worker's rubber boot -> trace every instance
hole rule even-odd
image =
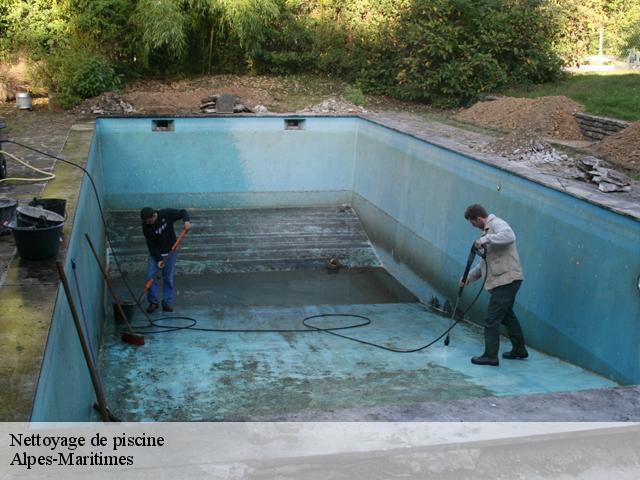
[[[154,312],[158,309],[158,304],[156,303],[150,303],[146,311],[149,315],[150,314]]]
[[[484,365],[497,366],[499,365],[499,361],[497,357],[493,358],[487,356],[483,354],[482,356],[478,356],[474,357],[471,358],[471,363],[478,365]]]
[[[508,359],[526,359],[528,356],[528,352],[525,347],[521,347],[521,348],[516,350],[514,347],[511,351],[505,352],[502,355],[503,358]]]
[[[499,364],[498,356],[499,346],[499,328],[497,324],[495,325],[485,326],[484,330],[485,350],[482,356],[472,357],[471,362],[477,365],[485,365],[498,366]]]
[[[520,328],[519,324],[516,323],[514,327],[512,324],[509,333],[510,338],[512,345],[511,351],[505,352],[502,355],[503,358],[508,359],[524,359],[528,357],[528,353],[525,347],[524,337]]]

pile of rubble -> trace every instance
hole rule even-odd
[[[518,129],[488,145],[485,150],[502,156],[510,160],[529,165],[541,171],[547,172],[562,178],[572,179],[595,183],[600,191],[607,193],[614,192],[630,192],[632,181],[629,177],[613,169],[611,164],[595,157],[587,156],[577,160],[557,150],[547,142],[543,140],[533,133]]]
[[[586,156],[576,161],[576,165],[583,173],[583,179],[597,184],[599,190],[606,193],[613,192],[630,192],[632,180],[625,175],[610,168],[608,163],[602,160],[592,156]]]
[[[129,114],[137,112],[132,104],[126,101],[120,96],[110,92],[108,92],[97,97],[86,100],[73,109],[74,113],[86,114],[103,115],[107,114],[110,115]]]
[[[262,105],[258,105],[253,108],[248,107],[239,102],[238,98],[232,95],[220,95],[214,94],[201,99],[200,106],[200,113],[267,113],[268,109]]]
[[[367,113],[367,110],[344,100],[344,99],[336,97],[331,97],[322,102],[299,111],[298,113],[320,113],[343,114],[352,114]]]
[[[512,161],[524,162],[536,166],[554,164],[558,165],[560,164],[567,165],[570,159],[566,154],[559,152],[547,142],[532,132],[518,129],[499,139],[489,144],[487,148],[491,153],[495,153]]]

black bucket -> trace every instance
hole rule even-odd
[[[63,217],[65,216],[66,208],[66,199],[46,198],[39,198],[41,199],[35,198],[30,202],[29,201],[29,206],[40,207],[46,210],[54,212]]]
[[[121,324],[126,323],[126,320],[130,321],[134,312],[136,305],[135,303],[129,303],[122,302],[120,305],[124,314],[125,314],[127,318],[123,319],[119,309],[117,303],[113,303],[114,318],[117,323]]]
[[[42,228],[30,227],[23,227],[11,222],[10,227],[13,233],[18,253],[24,260],[42,260],[55,257],[57,256],[62,238],[62,233],[63,223],[56,225]]]
[[[29,227],[34,226],[38,228],[43,228],[60,225],[64,222],[64,217],[54,212],[37,207],[27,206],[16,207],[17,217],[17,227]]]
[[[5,198],[0,198],[0,227],[8,226],[8,224],[12,221],[15,214],[16,209],[17,205],[17,201],[13,199]]]

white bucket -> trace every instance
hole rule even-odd
[[[32,110],[32,101],[30,93],[24,92],[16,93],[16,104],[17,108],[21,110],[25,109]]]

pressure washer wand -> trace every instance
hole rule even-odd
[[[461,298],[470,270],[476,255],[480,255],[483,259],[486,255],[482,253],[476,248],[474,240],[469,253],[463,275],[461,280],[462,284],[459,288],[455,304],[453,310],[451,319],[453,320],[455,316],[459,302]],[[444,341],[445,346],[448,346],[450,342],[450,337],[448,332]]]
[[[137,304],[140,304],[144,295],[149,289],[153,283],[157,274],[162,268],[158,268],[145,284],[143,292],[137,300]],[[177,249],[184,237],[188,231],[185,227],[183,229],[171,248],[167,255],[167,258]]]

